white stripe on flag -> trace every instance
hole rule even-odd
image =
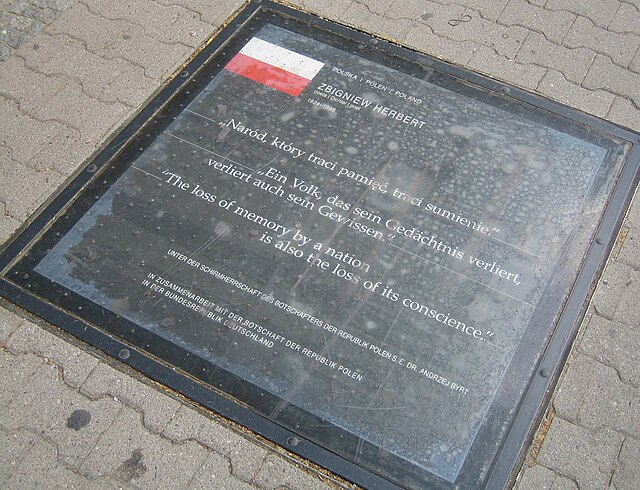
[[[297,75],[311,81],[324,65],[323,63],[260,39],[254,37],[241,49],[240,53]]]

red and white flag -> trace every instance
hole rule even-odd
[[[254,36],[225,67],[226,70],[242,76],[293,96],[298,96],[311,81],[324,65],[324,63],[255,37]]]

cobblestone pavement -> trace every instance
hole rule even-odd
[[[0,5],[0,61],[6,61],[13,52],[22,44],[31,39],[47,25],[57,18],[64,9],[71,4],[73,0],[1,0]]]
[[[95,488],[322,488],[338,485],[299,462],[148,383],[85,346],[80,346],[7,310],[0,310],[0,485],[5,488],[48,487]],[[5,241],[62,185],[114,130],[125,122],[158,88],[242,3],[235,0],[81,0],[21,0],[0,2],[0,242]],[[621,125],[640,130],[640,0],[368,0],[302,0],[295,3],[327,17],[346,23],[508,82]],[[519,489],[636,489],[640,487],[640,311],[636,306],[640,289],[640,203],[635,204],[627,217],[555,396],[548,418],[527,461],[518,484]],[[471,20],[452,26],[448,21],[465,15]]]

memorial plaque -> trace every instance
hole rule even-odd
[[[504,484],[512,473],[571,339],[636,178],[638,135],[426,57],[266,1],[246,8],[96,159],[4,253],[3,294],[15,302],[114,354],[163,382],[294,451],[361,485],[419,488],[470,488]]]

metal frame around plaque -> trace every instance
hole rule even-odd
[[[115,135],[72,182],[61,190],[44,211],[40,214],[5,247],[0,260],[0,292],[6,299],[140,371],[150,378],[297,454],[359,485],[369,488],[393,488],[397,486],[414,488],[500,488],[513,482],[532,436],[542,416],[552,389],[570,349],[591,292],[613,243],[624,213],[637,183],[640,155],[638,134],[485,77],[354,30],[272,2],[255,2],[245,7],[224,30],[212,38],[184,69],[168,82],[166,86],[128,125]],[[241,363],[215,359],[217,354],[210,348],[199,351],[178,336],[174,342],[170,335],[158,333],[149,317],[129,307],[128,298],[103,297],[108,286],[99,291],[90,284],[96,279],[69,279],[66,272],[59,272],[55,265],[79,245],[84,232],[88,232],[94,243],[105,237],[92,229],[104,216],[104,208],[115,209],[119,196],[134,187],[142,188],[134,176],[135,161],[152,160],[154,145],[169,132],[166,128],[190,128],[187,113],[197,114],[194,104],[206,99],[208,89],[214,102],[229,101],[230,110],[239,109],[233,103],[233,95],[259,105],[257,97],[267,97],[266,107],[280,107],[276,104],[307,104],[299,113],[319,117],[317,127],[300,124],[303,132],[310,132],[309,141],[327,141],[327,147],[331,148],[332,127],[327,118],[332,117],[339,125],[342,117],[346,124],[362,116],[363,99],[380,107],[376,114],[368,113],[366,121],[372,127],[395,127],[401,124],[404,132],[429,127],[429,121],[421,117],[423,100],[407,91],[401,92],[396,88],[403,83],[416,85],[416,91],[435,101],[449,97],[451,106],[467,101],[470,112],[485,110],[513,117],[513,124],[529,127],[539,136],[557,144],[559,150],[581,151],[583,165],[591,164],[594,168],[580,177],[581,167],[576,164],[571,190],[577,194],[583,184],[585,197],[576,209],[574,219],[578,223],[565,239],[555,238],[556,257],[548,272],[540,273],[540,283],[532,282],[532,290],[538,290],[521,332],[515,337],[513,351],[506,357],[508,364],[501,372],[501,381],[495,383],[495,392],[474,429],[476,433],[466,438],[468,445],[465,452],[460,448],[429,449],[430,459],[421,454],[416,455],[416,448],[429,445],[430,440],[408,443],[395,441],[383,427],[384,417],[377,417],[378,432],[369,429],[366,415],[357,424],[351,412],[314,411],[312,395],[293,396],[283,405],[283,393],[288,392],[289,386],[281,387],[286,376],[276,368],[267,376],[252,371]],[[421,242],[418,249],[409,249],[405,242],[392,241],[407,230],[415,230],[403,237],[418,241],[418,224],[401,228],[394,224],[380,240],[387,247],[399,247],[402,253],[410,255],[415,264],[429,263],[424,268],[444,270],[443,274],[455,274],[507,297],[517,296],[518,279],[526,275],[507,270],[507,265],[495,263],[490,272],[498,278],[483,279],[476,270],[455,266],[432,255],[422,253],[428,238]],[[294,78],[293,84],[301,84],[295,90],[268,79],[242,64],[233,69],[229,67],[240,51],[251,54],[245,47],[256,36],[278,53],[290,53],[294,62],[303,64],[310,80]],[[366,203],[381,216],[384,211],[398,213],[400,204],[417,213],[411,206],[420,207],[424,202],[414,195],[414,201],[397,202],[381,191],[368,183],[361,202]],[[470,359],[485,347],[495,332],[466,330],[467,338],[461,337],[456,325],[456,332],[438,333],[441,337],[452,338],[456,353],[470,351]],[[244,294],[252,285],[246,270],[254,271],[237,247],[216,264],[219,269],[224,261],[239,265],[240,274],[232,277],[233,268],[226,270],[225,284],[245,284]],[[413,156],[384,175],[384,169],[390,168],[388,162],[381,166],[383,175],[394,183],[413,180],[420,183],[420,167]],[[442,247],[453,260],[469,257],[471,243],[483,248],[492,238],[488,227],[485,231],[472,230],[460,250]],[[364,358],[369,344],[380,339],[361,328],[351,327],[352,331],[363,332],[358,345],[352,336],[341,352],[352,352]],[[371,308],[370,316],[376,320],[385,318],[381,304],[405,314],[396,304],[389,289],[385,289],[386,298],[366,299]],[[236,171],[241,172],[245,162],[234,160],[234,154],[230,152],[218,157],[220,161],[209,158],[208,164],[229,175]],[[368,373],[349,368],[350,373],[326,375],[326,382],[338,383],[343,397],[350,382],[358,383],[357,375],[365,379]],[[391,342],[390,351],[375,352],[382,359],[378,362],[367,360],[370,371],[399,370],[398,366],[391,367],[380,363],[393,362],[410,371],[405,361],[391,361],[393,346]],[[275,183],[279,178],[276,170],[282,170],[281,175],[297,171],[290,163],[295,156],[292,142],[289,154],[274,157],[273,171],[271,175]],[[335,175],[319,186],[307,188],[307,196],[314,196],[326,206],[327,188],[332,182],[347,196],[350,186],[340,187]],[[365,152],[367,143],[360,142],[360,147],[349,145],[348,151],[341,153],[346,168],[363,170],[355,155]],[[280,217],[293,234],[295,229],[312,236],[312,226],[305,227],[309,207],[299,213],[300,223]],[[163,188],[195,191],[194,186],[179,189],[179,178],[169,183],[167,174],[155,174],[146,168],[138,171],[162,182]],[[318,273],[316,284],[327,287],[333,283],[341,291],[340,296],[348,296],[346,287],[342,277],[326,279],[328,273]],[[248,151],[252,144],[274,146],[272,141],[261,143],[259,130],[247,124],[247,132],[254,131],[254,135],[242,141],[242,151]],[[261,123],[262,130],[273,137],[283,126],[266,117]],[[278,330],[268,319],[272,307],[264,297],[262,306],[249,312],[264,311],[264,322],[273,331]],[[317,343],[314,352],[325,352],[322,368],[330,372],[333,353]],[[357,248],[361,234],[368,230],[358,225],[355,235],[346,235],[344,242]],[[218,296],[239,297],[237,293],[212,285],[211,294],[219,304]],[[457,169],[460,174],[469,166],[467,147],[463,146],[466,156],[457,153],[447,165],[454,165],[455,158],[465,162]],[[132,199],[130,206],[139,211],[150,205],[138,195],[131,193]],[[325,89],[326,96],[322,96],[321,84],[327,86],[329,73],[335,86],[345,87],[341,93]],[[198,211],[197,221],[193,218],[194,234],[203,223],[202,209],[189,205],[185,209]],[[282,335],[288,335],[287,324],[296,325],[297,318],[280,317]],[[422,146],[433,143],[433,134],[423,141],[412,135],[411,143],[422,151]],[[468,431],[463,420],[458,420],[454,412],[445,416],[463,432]],[[199,150],[215,156],[208,143],[220,144],[220,134],[218,140],[202,143],[203,148],[192,150],[194,156]],[[456,132],[442,133],[444,138],[454,134],[462,140],[474,137],[460,128]],[[442,395],[433,395],[435,400],[444,400],[442,406],[453,412],[454,403]],[[396,146],[407,142],[393,140],[387,146],[394,155],[402,152]],[[256,244],[251,259],[257,261],[266,245]],[[324,230],[325,220],[313,218],[313,230]],[[439,228],[441,234],[458,233],[450,223]],[[323,376],[315,365],[307,371],[318,377],[316,381],[320,386]],[[230,125],[227,117],[225,138],[230,129],[238,133],[239,120]],[[174,320],[188,330],[195,321],[178,318]],[[534,172],[541,172],[535,157],[526,157]],[[232,180],[216,186],[216,195],[232,186]],[[276,194],[281,187],[270,187],[275,200],[270,209],[279,208]],[[359,394],[365,398],[364,392],[381,386],[381,377]],[[315,169],[298,174],[308,180],[319,172]],[[430,424],[424,417],[410,422],[417,427]],[[330,335],[324,339],[327,345],[343,345],[338,341]],[[293,311],[291,305],[298,296],[287,296],[288,306],[287,315]],[[486,314],[486,303],[468,311]],[[189,313],[174,305],[166,310],[172,313]],[[279,59],[279,69],[290,69],[289,61]],[[422,323],[406,321],[413,326],[408,331],[415,333]],[[141,226],[160,218],[145,215]],[[431,171],[440,162],[430,161],[423,167]],[[450,389],[451,380],[441,378],[439,383]],[[391,78],[399,85],[395,88],[382,82]],[[507,256],[496,244],[506,240],[495,239],[497,254]],[[286,265],[290,259],[281,254],[276,259]],[[324,246],[328,230],[316,240]],[[204,183],[222,182],[219,174]],[[260,366],[277,366],[276,361],[270,359]],[[426,396],[440,386],[435,385],[421,393]],[[397,415],[389,430],[398,431]],[[274,357],[285,357],[288,351],[280,349]],[[528,296],[524,295],[514,299],[528,304]],[[182,167],[169,167],[169,163],[157,165],[175,169],[176,176]],[[225,336],[231,337],[238,333],[221,329]],[[228,300],[226,304],[241,308],[241,303]],[[330,304],[332,297],[328,296],[317,303]],[[367,237],[377,238],[376,229],[372,228]],[[394,198],[401,199],[400,187],[396,187]],[[224,166],[224,162],[236,162],[239,167]],[[167,236],[169,224],[164,223],[162,233]],[[299,207],[307,201],[297,194]],[[260,234],[252,229],[248,241]],[[174,152],[183,146],[164,146]],[[131,249],[121,251],[124,257],[130,257]],[[506,174],[515,170],[509,165],[503,169]],[[563,205],[571,208],[573,200],[567,199]],[[338,219],[327,211],[323,218]],[[384,257],[384,252],[377,249],[373,255]],[[176,226],[181,226],[181,218],[175,214]],[[503,285],[510,279],[513,283],[508,290]],[[281,117],[296,118],[281,110]],[[329,315],[328,311],[320,310],[316,316]],[[169,136],[179,141],[182,136],[174,133]],[[301,361],[293,355],[291,362],[295,365]],[[107,215],[105,230],[114,231],[110,227]],[[343,96],[349,86],[353,96]],[[153,232],[142,229],[142,233],[153,237]],[[490,138],[483,142],[495,149]],[[201,154],[193,163],[202,165]],[[526,243],[541,241],[538,235]],[[189,260],[195,263],[196,255],[189,254]],[[197,143],[180,141],[194,148]],[[228,236],[226,227],[218,236]],[[379,328],[372,319],[370,329]],[[438,287],[445,288],[447,283],[444,279]],[[407,343],[418,342],[414,335]],[[210,132],[221,126],[219,120]],[[326,330],[336,338],[337,331]],[[279,220],[273,219],[273,227],[278,226]],[[178,158],[186,162],[185,152]],[[256,153],[249,153],[250,158],[258,158]],[[515,229],[510,237],[520,236]],[[387,407],[392,414],[397,407]],[[403,217],[411,218],[405,209]],[[132,282],[139,283],[141,278],[136,277]],[[318,319],[317,325],[328,325]],[[404,406],[403,416],[410,412]],[[356,187],[362,182],[354,182],[351,187]],[[241,352],[248,347],[239,347],[237,352]],[[380,78],[376,78],[376,69],[380,71]],[[370,161],[374,153],[366,153]],[[396,100],[389,95],[393,89]],[[313,149],[320,151],[325,148],[320,146]],[[178,266],[167,270],[182,270]],[[203,310],[203,315],[215,311]],[[127,209],[117,211],[126,215]],[[539,249],[548,250],[543,243]],[[201,293],[202,304],[207,301]],[[407,375],[416,375],[417,369]],[[313,136],[314,129],[321,133]],[[349,135],[344,128],[338,130]],[[132,272],[138,264],[132,264]],[[518,146],[517,151],[526,151]],[[505,344],[496,348],[505,349]],[[342,359],[347,364],[346,354]],[[360,109],[353,108],[359,103]]]

